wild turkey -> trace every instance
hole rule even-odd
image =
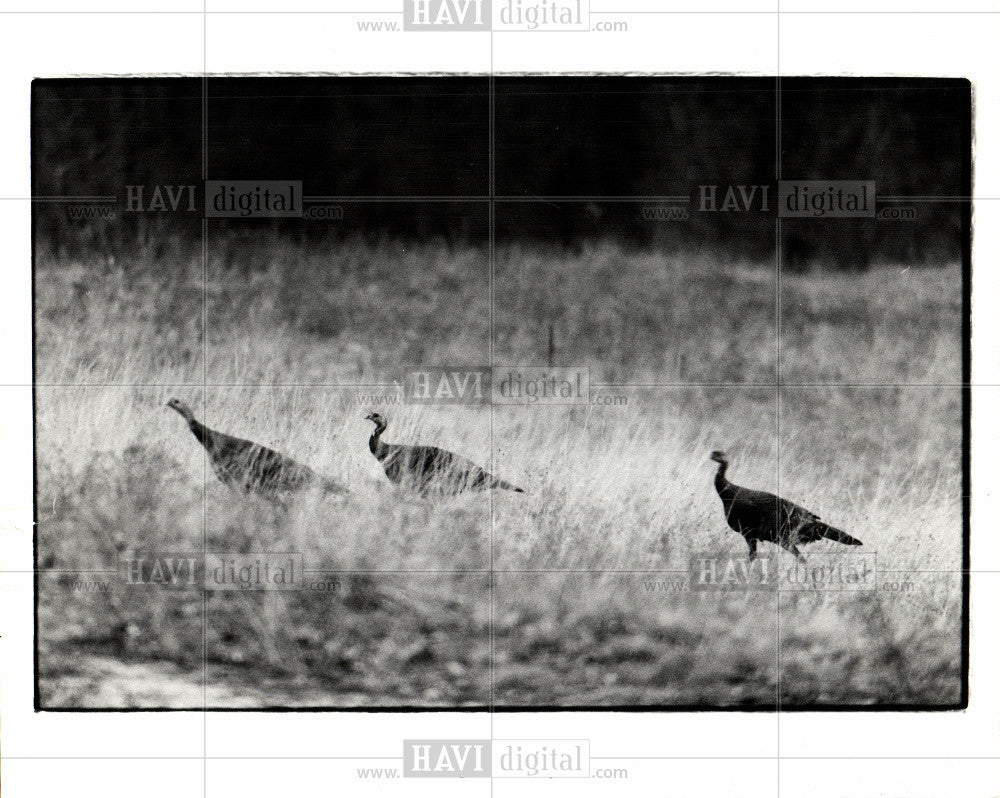
[[[801,561],[805,560],[797,546],[826,538],[847,545],[861,546],[862,542],[842,531],[823,523],[818,516],[798,505],[767,492],[752,490],[735,485],[726,478],[728,459],[722,451],[713,451],[709,457],[719,465],[715,478],[715,487],[722,501],[727,521],[730,527],[744,536],[749,547],[750,561],[756,558],[758,541],[769,542],[783,547]]]
[[[499,488],[524,493],[522,489],[493,476],[470,461],[452,452],[431,446],[409,446],[382,442],[380,436],[387,426],[386,420],[378,413],[372,413],[365,417],[376,425],[369,441],[370,450],[380,463],[389,479],[398,484],[405,484],[425,496],[432,493],[454,495],[465,492]]]
[[[311,469],[271,449],[249,441],[212,430],[197,421],[189,407],[178,399],[171,399],[166,405],[177,411],[187,421],[189,428],[208,453],[213,470],[222,482],[245,493],[257,493],[276,499],[287,493],[317,486],[323,493],[345,493],[346,489],[338,483],[322,476]]]

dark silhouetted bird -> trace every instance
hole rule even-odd
[[[434,493],[453,495],[465,492],[498,488],[523,493],[522,489],[493,476],[472,462],[452,452],[431,446],[413,446],[385,443],[380,437],[387,425],[386,420],[378,413],[372,413],[365,417],[376,425],[369,441],[370,452],[378,459],[390,481],[411,487],[423,495]]]
[[[188,406],[177,399],[171,399],[166,405],[177,411],[186,421],[192,432],[208,453],[213,470],[222,482],[245,493],[259,493],[274,499],[288,493],[315,487],[326,493],[346,493],[345,487],[282,454],[259,444],[212,430],[196,420]]]
[[[822,522],[818,516],[802,507],[768,492],[752,490],[732,484],[726,477],[728,462],[726,455],[720,451],[713,451],[709,458],[720,464],[715,479],[715,487],[722,501],[727,522],[731,528],[743,535],[749,547],[749,554],[751,561],[756,557],[758,540],[778,545],[795,555],[801,561],[806,561],[797,546],[823,539],[827,539],[848,545],[861,546],[862,542],[842,531]]]

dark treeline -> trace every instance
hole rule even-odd
[[[251,242],[278,233],[307,244],[349,236],[483,243],[489,235],[491,206],[497,238],[577,248],[588,239],[615,238],[625,245],[757,260],[776,257],[774,200],[780,140],[780,175],[787,180],[875,180],[878,196],[968,197],[971,189],[971,91],[969,81],[954,79],[784,78],[774,78],[588,77],[497,77],[492,101],[488,77],[431,77],[87,79],[38,80],[33,87],[32,190],[35,197],[116,197],[114,218],[73,218],[66,203],[34,203],[35,243],[58,251],[114,253],[125,248],[195,246],[201,238],[202,174],[214,180],[302,180],[305,196],[332,197],[342,216],[322,222],[303,219],[211,220],[211,232]],[[906,219],[785,219],[781,225],[783,259],[792,267],[821,263],[859,269],[880,261],[954,262],[967,255],[970,210],[967,202],[909,202],[915,215]],[[764,211],[700,212],[697,199],[701,186],[771,186],[772,206]],[[197,185],[198,211],[124,212],[128,186],[143,186],[147,199],[156,186]],[[692,197],[686,220],[656,218],[659,197]]]

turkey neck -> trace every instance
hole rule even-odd
[[[714,481],[717,492],[722,494],[725,489],[729,487],[730,484],[725,475],[728,463],[719,463],[719,467]]]
[[[202,445],[207,447],[210,444],[212,436],[212,431],[202,424],[193,418],[188,421],[189,428]]]
[[[386,445],[380,441],[380,436],[387,426],[377,423],[375,430],[371,436],[369,442],[369,446],[371,453],[381,460],[381,455],[385,454]]]

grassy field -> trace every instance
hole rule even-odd
[[[311,705],[762,705],[808,703],[950,703],[959,695],[961,588],[960,281],[958,267],[924,270],[886,267],[862,274],[776,275],[769,265],[631,253],[609,244],[591,245],[578,256],[509,246],[499,250],[492,283],[486,251],[474,248],[350,243],[307,255],[284,243],[243,253],[222,240],[210,243],[207,273],[198,257],[80,261],[44,254],[36,265],[39,565],[40,674],[43,706],[201,706],[206,674],[210,706]],[[685,581],[691,555],[710,551],[743,559],[747,546],[724,522],[707,453],[719,447],[731,454],[730,477],[741,485],[779,491],[863,540],[878,566],[872,589],[858,592],[691,591]],[[496,364],[545,365],[551,324],[557,366],[589,366],[594,388],[591,405],[491,407],[397,405],[393,382],[417,365]],[[263,593],[126,586],[109,569],[137,552],[195,552],[299,551],[317,579],[311,589]],[[182,398],[208,426],[273,446],[349,486],[345,499],[308,495],[286,508],[231,492],[212,476],[204,452],[165,401]],[[390,484],[366,448],[372,408],[389,417],[385,440],[439,444],[477,461],[528,491],[422,501]],[[834,563],[849,550],[821,542],[805,550],[811,562]],[[764,546],[776,563],[791,567],[791,557]]]

